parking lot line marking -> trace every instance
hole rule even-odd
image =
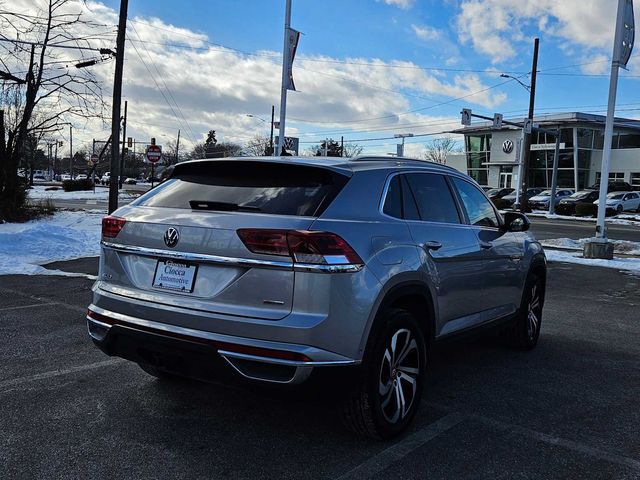
[[[462,422],[466,417],[456,413],[451,413],[441,418],[435,422],[408,436],[374,456],[364,462],[353,469],[338,477],[338,480],[344,480],[367,479],[382,471],[423,445]]]
[[[53,305],[56,303],[49,302],[47,303],[40,303],[17,306],[7,307],[0,308],[0,312],[1,312],[24,309],[38,307]]]
[[[511,432],[539,441],[555,446],[561,447],[595,458],[619,465],[631,468],[635,471],[640,472],[640,460],[613,453],[608,451],[580,443],[560,437],[540,432],[518,425],[505,422],[475,414],[469,414],[464,418],[476,420],[488,426],[499,430]],[[450,410],[450,408],[434,402],[428,402],[423,400],[423,404],[427,406],[445,410]]]
[[[0,292],[8,293],[14,295],[19,295],[23,297],[50,305],[54,305],[72,310],[78,312],[86,314],[87,309],[76,305],[72,305],[61,302],[52,301],[46,298],[26,294],[20,291],[4,288],[0,288]]]
[[[124,361],[121,359],[110,359],[89,364],[41,373],[9,380],[0,381],[0,390],[4,391],[7,389],[36,381],[52,378],[99,368],[114,365]]]

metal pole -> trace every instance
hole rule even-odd
[[[528,185],[528,178],[531,138],[531,134],[527,134],[522,146],[523,150],[522,178],[518,180],[520,181],[522,186],[521,211],[525,214],[528,204],[526,193]],[[535,96],[536,90],[537,68],[539,45],[539,38],[534,38],[534,48],[532,65],[531,78],[530,100],[529,105],[528,118],[532,120],[534,115]]]
[[[285,142],[285,131],[286,109],[288,76],[290,56],[289,47],[289,37],[288,39],[291,16],[291,0],[286,0],[285,22],[284,31],[283,63],[282,72],[281,97],[279,133],[277,151],[276,156],[281,155],[283,151]]]
[[[624,11],[624,6],[625,0],[618,0],[618,6],[615,36],[609,90],[607,116],[606,120],[600,182],[598,210],[596,228],[596,238],[603,242],[607,241],[605,224],[606,204],[606,197],[608,190],[608,182],[613,134],[615,109],[619,68],[620,49]]]
[[[123,126],[122,130],[123,132],[122,139],[123,137],[122,144],[122,149],[120,159],[120,170],[118,178],[118,186],[121,190],[123,185],[124,165],[125,161],[126,139],[127,112],[128,101],[125,100],[124,107]]]
[[[72,181],[73,179],[73,144],[72,129],[72,125],[69,126],[70,132],[70,174]]]
[[[518,176],[516,188],[516,198],[514,204],[514,210],[519,210],[521,205],[520,200],[522,193],[522,184],[523,168],[524,150],[525,138],[526,136],[523,125],[521,132],[520,147],[519,151],[518,166]]]
[[[271,115],[270,137],[270,144],[269,142],[270,151],[270,155],[274,155],[274,145],[273,141],[274,131],[274,124],[275,106],[273,105],[272,104]]]
[[[555,205],[557,185],[557,181],[559,160],[560,133],[560,129],[557,130],[555,146],[552,177],[551,194],[548,213],[551,214],[555,214]]]
[[[175,161],[176,165],[178,163],[179,155],[180,135],[180,129],[178,129],[178,132],[176,144],[176,156]]]
[[[341,136],[341,157],[344,157],[344,136]]]
[[[114,79],[112,114],[112,125],[111,166],[109,192],[109,201],[108,212],[109,214],[118,208],[118,185],[117,180],[120,174],[119,170],[119,149],[118,140],[120,137],[120,120],[121,100],[125,42],[125,38],[128,4],[128,0],[121,0],[120,5],[119,22],[116,43],[116,55]]]

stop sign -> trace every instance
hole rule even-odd
[[[146,156],[148,161],[152,163],[156,163],[156,162],[160,161],[162,155],[162,151],[160,146],[155,145],[151,145],[147,147],[147,149]]]
[[[95,165],[96,164],[97,164],[99,160],[99,156],[96,154],[92,154],[90,158],[90,162]]]

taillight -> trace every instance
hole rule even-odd
[[[102,236],[108,238],[115,238],[120,232],[124,226],[126,221],[124,218],[117,217],[113,216],[107,216],[102,219]]]
[[[290,256],[296,263],[335,265],[362,265],[363,261],[348,243],[338,235],[330,232],[286,230],[252,229],[239,229],[237,233],[247,249],[254,253]]]

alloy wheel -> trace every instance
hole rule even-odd
[[[417,342],[409,329],[399,329],[393,335],[384,352],[380,367],[378,392],[380,396],[380,403],[383,415],[388,422],[394,424],[402,420],[408,415],[415,400],[421,367],[420,362],[420,355]]]
[[[534,339],[540,325],[541,309],[541,300],[537,282],[532,288],[527,310],[527,333],[530,340]]]

